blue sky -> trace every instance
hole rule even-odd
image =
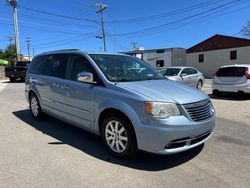
[[[127,51],[132,49],[132,43],[136,43],[146,49],[154,48],[177,47],[182,47],[187,48],[215,34],[233,35],[242,37],[239,32],[244,24],[250,19],[250,0],[155,0],[128,0],[124,1],[114,0],[104,0],[100,1],[86,0],[18,0],[19,7],[18,10],[20,41],[20,49],[23,54],[27,54],[26,37],[30,37],[32,46],[35,50],[35,54],[51,50],[71,48],[78,48],[87,51],[100,51],[102,47],[102,40],[96,38],[97,35],[101,35],[100,19],[100,15],[96,13],[97,8],[93,3],[100,2],[108,5],[108,9],[104,11],[105,27],[107,35],[107,50],[112,52],[117,51]],[[5,0],[0,0],[0,48],[3,49],[7,46],[8,42],[7,36],[13,35],[13,20],[11,7],[6,6]]]

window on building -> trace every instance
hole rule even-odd
[[[234,51],[230,51],[230,60],[236,60],[237,58],[237,51],[235,49]]]
[[[201,63],[205,62],[204,61],[204,54],[199,54],[198,58],[198,62]]]
[[[164,60],[156,60],[156,67],[164,67]]]
[[[155,52],[157,53],[164,53],[166,51],[164,49],[160,49]]]

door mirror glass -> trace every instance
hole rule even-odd
[[[85,83],[97,83],[94,81],[94,77],[92,73],[88,72],[80,72],[77,76],[77,81]]]

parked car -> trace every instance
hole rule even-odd
[[[203,74],[194,68],[190,67],[167,67],[169,68],[162,69],[161,68],[160,73],[170,80],[173,80],[182,83],[201,89],[204,83],[205,78],[204,78]]]
[[[28,61],[29,62],[22,61],[18,61],[16,64],[16,66],[5,67],[5,77],[8,77],[10,81],[10,82],[14,82],[18,79],[24,80],[25,78],[27,69],[30,62]]]
[[[198,90],[167,79],[152,67],[138,58],[120,54],[98,53],[85,53],[78,50],[64,50],[44,53],[35,57],[32,62],[27,72],[25,90],[26,98],[30,105],[31,113],[34,118],[38,119],[45,113],[94,133],[100,135],[108,151],[112,154],[119,157],[130,157],[134,155],[138,149],[158,154],[171,154],[181,152],[193,148],[206,142],[212,135],[215,125],[215,118],[213,106],[208,96]]]
[[[218,71],[214,74],[212,84],[213,95],[217,96],[221,94],[223,92],[231,92],[246,93],[250,93],[250,65],[248,64],[241,64],[237,65],[232,65],[224,66],[218,69]]]

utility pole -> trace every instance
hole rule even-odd
[[[133,42],[135,43],[131,43],[133,47],[134,51],[136,49],[137,45],[137,43]]]
[[[9,42],[9,46],[10,54],[8,65],[11,66],[12,66],[12,62],[11,58],[12,54],[12,43],[13,37],[11,36],[7,36]]]
[[[34,59],[35,52],[34,48],[32,48],[33,53],[33,57]]]
[[[96,3],[95,5],[100,8],[96,13],[101,13],[101,17],[102,31],[102,36],[104,48],[104,51],[106,51],[106,36],[104,26],[104,19],[103,12],[106,8],[107,9],[108,6],[103,4]]]
[[[28,52],[28,57],[30,62],[30,48],[31,42],[30,37],[27,37],[26,40]]]
[[[17,14],[17,1],[19,0],[6,0],[10,5],[11,7],[12,5],[13,10],[14,26],[15,41],[16,49],[16,55],[17,61],[20,61],[20,56],[19,41],[18,23]]]

